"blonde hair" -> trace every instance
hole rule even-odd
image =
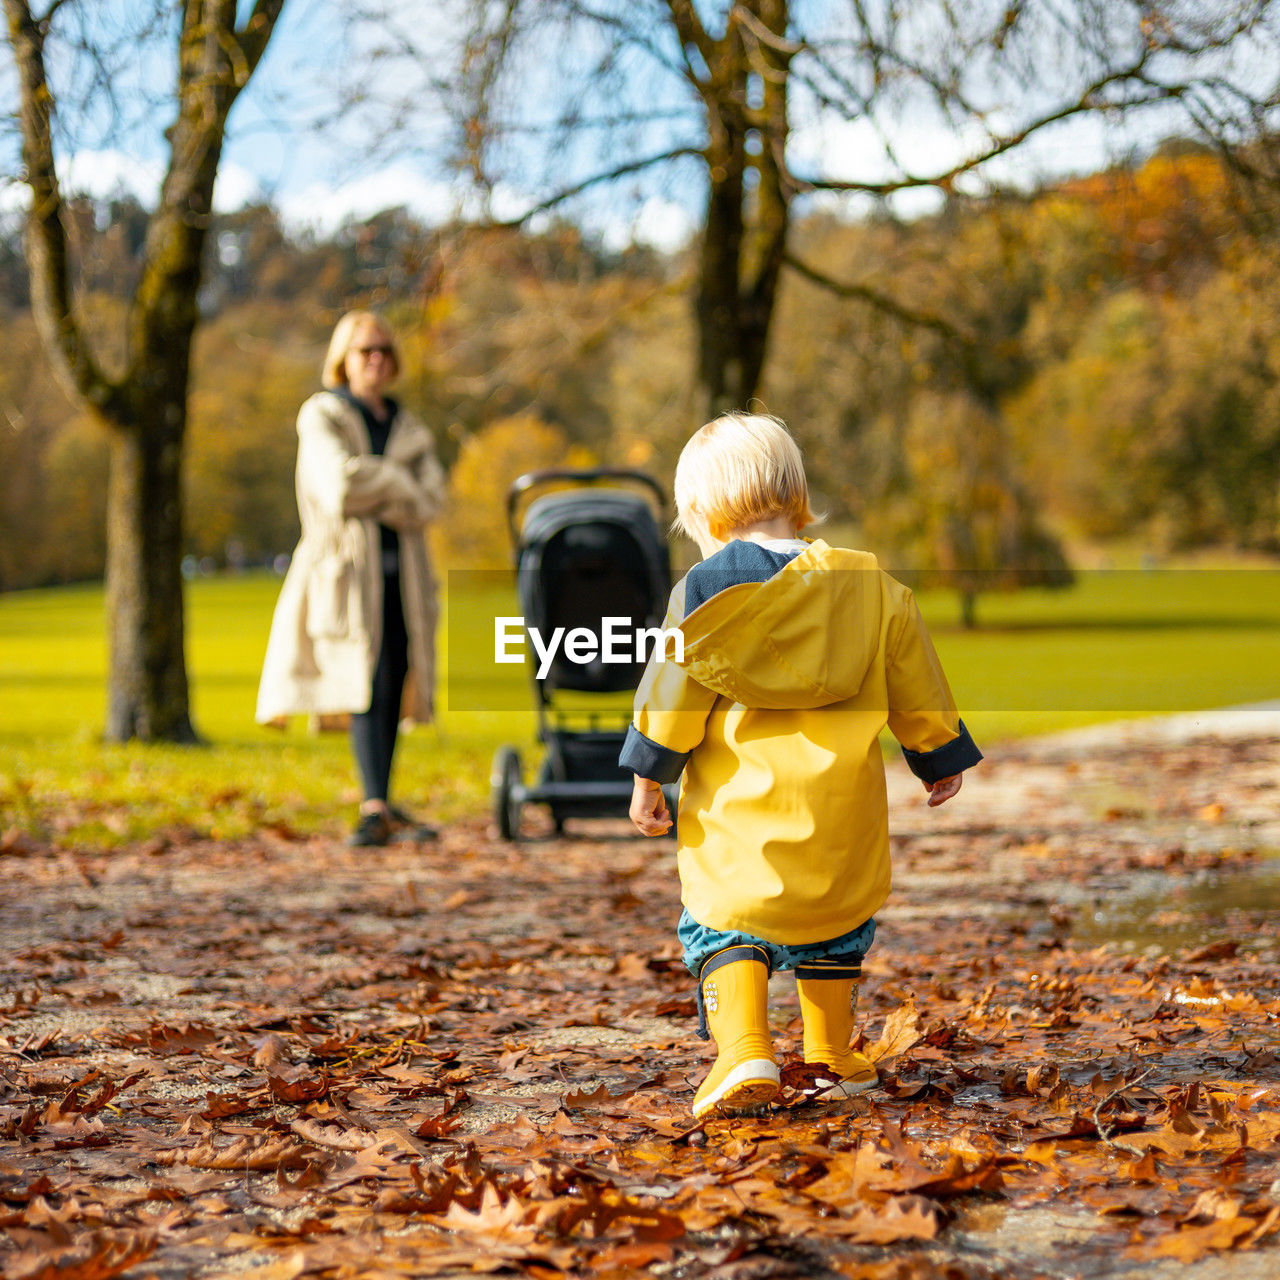
[[[352,347],[357,330],[366,323],[374,324],[382,333],[386,342],[392,349],[391,359],[394,366],[394,371],[397,375],[401,368],[399,345],[395,334],[388,322],[378,313],[367,310],[352,310],[343,315],[336,324],[332,334],[322,368],[322,386],[331,389],[347,386],[348,382],[345,366],[345,360]]]
[[[801,452],[783,422],[772,415],[731,411],[700,427],[686,444],[677,463],[674,486],[677,514],[675,528],[697,541],[700,535],[736,529],[779,516],[788,517],[798,530],[818,519],[810,507],[808,487]]]

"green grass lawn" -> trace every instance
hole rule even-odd
[[[1223,707],[1280,698],[1280,569],[1099,570],[1080,573],[1075,587],[1063,592],[1035,590],[979,600],[980,629],[966,632],[958,626],[954,599],[924,594],[921,604],[965,718],[975,733],[989,739],[1046,732],[1111,719]]]
[[[358,798],[345,734],[309,734],[301,723],[282,733],[252,723],[257,679],[279,579],[265,575],[200,579],[188,588],[188,628],[193,717],[208,746],[181,748],[102,745],[105,659],[102,590],[91,586],[0,595],[0,827],[40,828],[61,842],[110,845],[173,827],[231,837],[271,824],[305,831],[347,824]],[[919,598],[966,721],[987,751],[999,740],[1116,718],[1208,708],[1280,697],[1280,569],[1188,569],[1085,572],[1072,590],[982,597],[979,631],[961,630],[954,595],[923,592]],[[445,595],[439,723],[404,736],[397,764],[396,793],[419,811],[445,821],[487,806],[489,763],[497,746],[511,742],[536,761],[532,686],[523,666],[493,664],[493,618],[520,612],[500,575],[452,574]],[[609,711],[625,714],[626,699],[614,699]]]

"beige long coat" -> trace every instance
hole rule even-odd
[[[409,673],[403,701],[404,716],[423,723],[433,716],[436,592],[425,535],[426,526],[442,505],[445,481],[428,428],[402,408],[395,418],[384,456],[374,455],[361,412],[345,398],[325,390],[310,397],[299,410],[296,489],[302,532],[276,605],[259,688],[256,719],[263,724],[291,714],[322,715],[366,711],[370,704],[373,673],[381,643],[383,578],[378,524],[388,524],[400,533],[400,580],[409,645]]]

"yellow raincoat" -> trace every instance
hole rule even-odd
[[[683,592],[676,587],[665,627],[681,627],[685,643],[683,661],[650,662],[636,695],[634,728],[643,747],[684,766],[678,821],[678,861],[684,907],[699,924],[722,930],[739,930],[786,946],[824,941],[859,927],[882,905],[891,889],[886,789],[879,735],[886,723],[902,745],[913,770],[928,782],[952,775],[982,758],[960,720],[947,681],[910,591],[879,568],[874,555],[814,542],[766,582],[741,582],[720,591],[683,619]]]

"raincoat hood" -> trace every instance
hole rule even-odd
[[[691,678],[738,704],[758,709],[810,709],[856,697],[878,656],[884,600],[877,558],[870,553],[837,548],[816,540],[768,581],[741,583],[716,594],[683,619],[684,655],[679,664]]]
[[[716,565],[673,591],[665,626],[681,626],[683,658],[649,661],[619,763],[640,777],[666,783],[681,779],[677,840],[683,905],[697,924],[789,945],[828,941],[862,925],[882,906],[890,890],[888,810],[880,732],[887,726],[898,738],[916,775],[930,782],[956,773],[982,758],[960,720],[948,683],[910,590],[879,568],[874,555],[815,542],[764,580],[757,580],[782,557],[730,556],[720,579]]]

